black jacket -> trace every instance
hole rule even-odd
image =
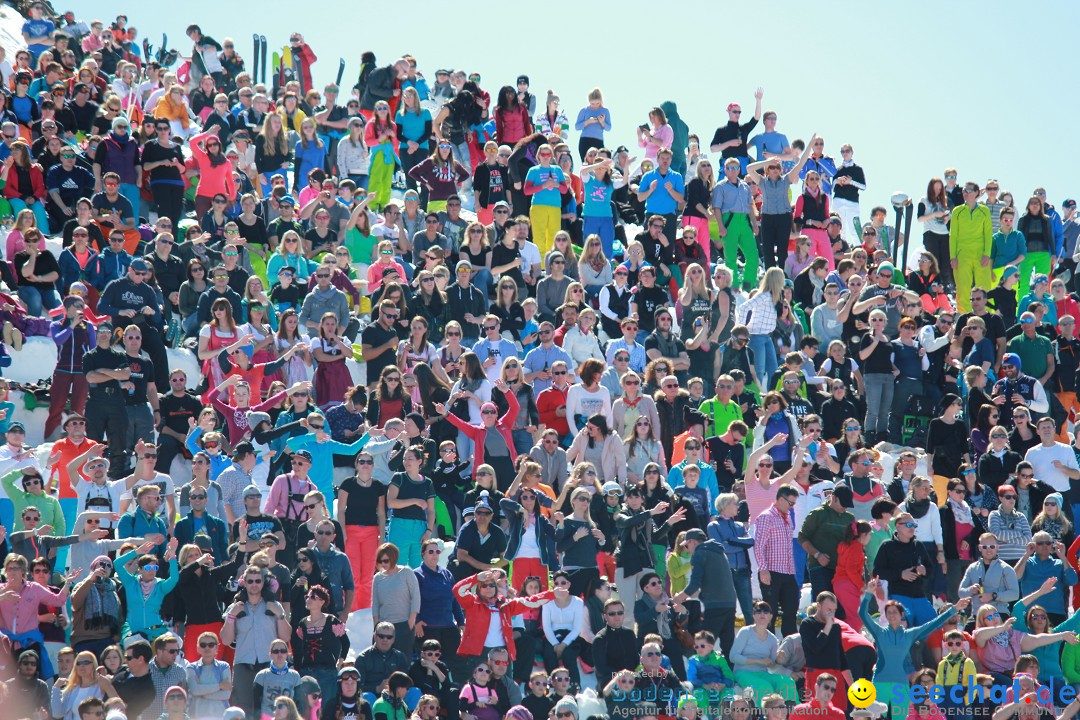
[[[880,578],[888,581],[890,594],[917,598],[924,596],[924,581],[926,576],[921,575],[914,581],[904,580],[901,576],[902,572],[923,565],[928,572],[932,569],[933,561],[925,547],[917,541],[901,542],[895,537],[881,544],[875,559],[873,573]]]
[[[948,501],[943,507],[939,508],[940,518],[945,556],[947,560],[959,560],[958,541],[956,536],[955,517],[951,505]],[[972,519],[973,529],[967,536],[958,540],[967,540],[971,557],[977,557],[976,551],[979,537],[982,533],[987,531],[982,519],[978,514],[972,513]]]
[[[1009,475],[1015,472],[1016,468],[1022,457],[1016,452],[1007,448],[1000,459],[990,452],[986,452],[980,457],[977,470],[980,482],[990,487],[996,492],[1001,485],[1009,483]]]
[[[634,632],[630,628],[606,626],[595,635],[593,643],[593,657],[598,687],[603,688],[614,677],[615,673],[624,669],[633,671],[637,667],[641,646]]]

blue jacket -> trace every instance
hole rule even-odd
[[[1063,257],[1064,237],[1064,227],[1062,218],[1053,206],[1046,205],[1046,213],[1049,220],[1054,241],[1054,257]]]
[[[114,565],[117,575],[126,590],[127,606],[126,635],[140,631],[144,632],[152,639],[164,633],[168,628],[164,627],[160,612],[163,600],[176,585],[180,576],[176,558],[169,561],[169,577],[165,579],[157,579],[154,588],[148,597],[144,598],[138,575],[132,575],[124,566],[137,556],[137,550],[132,550],[117,558]]]
[[[521,514],[522,506],[513,499],[504,497],[500,501],[500,507],[509,523],[508,541],[505,556],[507,560],[515,559],[520,546],[524,530],[523,518]],[[541,563],[553,572],[560,568],[555,541],[556,532],[555,528],[547,518],[539,513],[535,515]]]
[[[749,568],[749,563],[746,551],[754,545],[754,539],[750,537],[742,523],[729,518],[719,517],[708,524],[707,533],[709,538],[715,540],[723,545],[732,570]]]
[[[908,684],[908,671],[903,667],[913,645],[944,625],[945,621],[957,613],[954,607],[938,615],[929,622],[913,628],[900,628],[894,631],[889,627],[882,627],[869,613],[870,594],[864,594],[860,604],[859,615],[865,626],[873,637],[878,651],[878,655],[873,677],[874,682]]]
[[[325,497],[330,498],[334,497],[333,476],[334,455],[346,455],[354,458],[364,447],[370,439],[366,434],[352,443],[348,444],[329,439],[324,442],[317,441],[315,432],[290,438],[286,443],[286,450],[292,453],[303,448],[312,454],[312,465],[309,471],[309,477],[311,481]]]
[[[449,570],[441,567],[433,571],[423,564],[414,571],[421,595],[421,608],[416,619],[433,628],[451,627],[464,624],[464,613],[453,594],[454,578]]]
[[[71,247],[63,249],[58,258],[59,276],[56,285],[59,293],[64,296],[71,284],[80,280],[100,290],[105,286],[104,273],[101,263],[100,255],[92,248],[88,248],[89,258],[85,269],[80,266]]]
[[[205,526],[202,532],[210,537],[211,545],[211,551],[216,563],[223,563],[230,558],[227,551],[228,543],[228,533],[224,521],[207,513],[203,518]],[[187,544],[194,543],[195,534],[195,517],[189,512],[186,516],[180,519],[174,527],[174,534],[181,548]]]
[[[122,516],[118,522],[116,535],[117,539],[134,538],[140,538],[150,534],[159,533],[167,538],[169,535],[166,523],[160,515],[149,516],[137,505],[133,505],[132,510]],[[165,546],[164,542],[155,547],[153,551],[159,558],[163,557]],[[116,566],[119,571],[119,565]]]
[[[100,286],[96,286],[100,292],[111,281],[125,276],[133,258],[126,252],[122,250],[120,253],[115,253],[109,248],[105,248],[98,256],[100,267],[101,277]]]

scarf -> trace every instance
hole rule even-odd
[[[955,522],[963,524],[973,524],[972,515],[972,509],[966,501],[957,502],[949,497],[949,505],[953,511]]]
[[[288,673],[290,668],[289,664],[286,662],[285,666],[279,669],[271,663],[269,667],[270,671],[275,675],[284,675]]]
[[[119,602],[114,583],[109,578],[100,578],[95,581],[87,595],[84,607],[84,622],[87,630],[109,629],[115,631],[119,626],[118,622],[119,614]]]
[[[905,509],[916,520],[923,518],[928,512],[930,504],[930,497],[920,500],[915,499],[913,495],[909,494],[905,499],[904,504]]]
[[[814,288],[812,295],[815,306],[821,304],[824,298],[823,292],[825,283],[825,279],[819,278],[815,273],[811,272],[808,274]]]
[[[156,578],[153,578],[148,581],[139,580],[140,588],[144,599],[148,599],[153,591],[156,584]]]

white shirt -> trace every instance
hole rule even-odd
[[[794,527],[796,534],[801,529],[801,525],[810,511],[824,504],[826,491],[831,491],[834,487],[834,483],[826,481],[813,484],[806,488],[797,482],[790,483],[799,493],[794,509]]]
[[[565,607],[559,607],[554,600],[545,604],[541,610],[541,616],[544,635],[546,640],[553,646],[560,642],[553,632],[557,630],[564,630],[569,632],[561,642],[568,645],[578,638],[584,619],[584,607],[582,598],[571,596],[569,604]]]
[[[99,485],[81,476],[75,488],[78,500],[78,512],[88,511],[119,512],[122,498],[125,492],[125,480],[106,480],[105,484]],[[113,527],[113,521],[107,518],[102,518],[99,524],[99,528],[108,529]],[[92,499],[98,501],[88,506],[87,502]],[[108,502],[108,508],[103,504]]]
[[[176,496],[173,481],[171,476],[161,473],[156,473],[150,480],[139,479],[134,485],[131,491],[125,491],[120,499],[125,500],[131,500],[137,492],[139,488],[145,485],[153,485],[159,488],[161,502],[164,503],[168,497]]]
[[[533,519],[528,529],[523,531],[516,558],[540,558],[540,551],[537,538],[537,522]]]
[[[484,647],[504,647],[506,643],[502,633],[500,612],[496,609],[491,611],[491,617],[486,638],[484,643]]]
[[[541,266],[541,256],[537,245],[531,241],[526,240],[523,244],[519,251],[522,261],[521,272],[527,277],[530,273],[530,269],[532,265]]]
[[[1068,445],[1055,441],[1051,446],[1047,447],[1040,444],[1028,450],[1024,459],[1032,465],[1035,478],[1047,483],[1057,491],[1067,493],[1070,487],[1069,479],[1065,472],[1054,467],[1053,462],[1057,460],[1070,469],[1080,469],[1072,448]]]
[[[939,509],[937,505],[931,503],[927,513],[923,517],[916,520],[918,526],[915,531],[914,540],[917,542],[923,542],[927,543],[932,542],[939,546],[943,546],[943,540]],[[898,508],[898,512],[906,511],[905,505],[901,504]]]

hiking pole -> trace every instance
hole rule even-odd
[[[914,206],[910,197],[905,208],[903,261],[902,270],[902,274],[906,273],[907,267],[910,244],[910,235],[913,218]]]
[[[895,230],[893,240],[891,257],[893,264],[899,264],[899,241],[903,217],[903,209],[910,201],[909,195],[900,191],[896,191],[891,197],[891,202],[895,211]]]

